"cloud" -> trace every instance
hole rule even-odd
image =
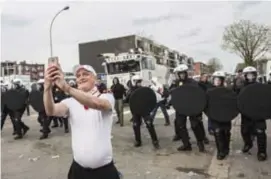
[[[143,18],[141,18],[133,20],[133,24],[136,25],[147,25],[152,24],[159,23],[163,21],[168,21],[178,19],[176,20],[180,19],[180,20],[184,19],[188,19],[188,17],[184,15],[180,14],[168,14],[166,15],[162,15],[157,17],[153,17],[147,18],[149,17]]]
[[[1,18],[1,23],[2,23],[1,25],[5,27],[22,27],[30,24],[34,21],[31,19],[29,19],[17,16],[7,14],[3,14]]]
[[[180,52],[192,57],[197,61],[202,61],[207,62],[209,58],[216,57],[220,59],[226,71],[234,71],[236,63],[241,62],[240,56],[221,50],[222,35],[224,27],[240,19],[247,19],[257,22],[271,25],[271,19],[270,2],[177,2],[84,2],[41,2],[33,3],[27,2],[7,1],[3,9],[2,26],[2,60],[10,60],[46,63],[50,53],[49,44],[49,29],[50,23],[55,13],[68,4],[71,9],[58,15],[53,27],[53,34],[54,54],[58,56],[65,70],[70,71],[74,65],[79,62],[78,45],[79,43],[133,34],[140,34],[146,36],[150,36],[156,41]]]
[[[261,1],[242,1],[244,2],[240,2],[237,6],[237,8],[241,11],[243,11],[247,9],[248,8],[252,7],[256,5],[258,5],[262,3]]]

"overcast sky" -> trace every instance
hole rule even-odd
[[[209,58],[216,57],[220,59],[226,71],[233,71],[237,63],[242,61],[237,55],[226,52],[221,49],[221,42],[224,27],[240,19],[247,19],[256,22],[271,25],[271,2],[181,2],[151,2],[147,3],[141,2],[134,3],[100,2],[36,2],[37,3],[7,1],[4,5],[2,11],[2,60],[37,62],[47,63],[47,60],[50,54],[49,45],[49,25],[55,13],[66,5],[70,5],[70,10],[64,12],[56,19],[53,29],[53,33],[54,55],[58,55],[65,71],[70,71],[74,65],[79,62],[78,43],[132,34],[140,34],[147,37],[151,36],[156,41],[187,55],[192,57],[197,61],[207,62]]]

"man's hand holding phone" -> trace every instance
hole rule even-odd
[[[48,67],[45,72],[45,78],[44,87],[46,91],[47,89],[52,87],[53,84],[57,78],[57,77],[60,72],[59,70],[60,68],[58,57],[50,57],[48,60]]]
[[[56,84],[62,91],[67,92],[68,90],[69,85],[66,82],[64,78],[64,75],[61,69],[59,62],[58,57],[52,57],[48,59],[48,68],[46,69],[45,76],[45,81],[44,85],[45,89],[51,88],[53,84]]]

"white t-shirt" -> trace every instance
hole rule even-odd
[[[113,110],[107,111],[102,111],[89,108],[90,109],[85,109],[83,105],[73,98],[69,98],[61,101],[63,103],[68,107],[69,111],[69,119],[71,127],[71,133],[72,147],[74,159],[77,163],[84,167],[89,168],[97,168],[106,165],[112,161],[112,154],[111,133],[113,118]],[[98,98],[103,98],[108,100],[113,108],[115,102],[114,98],[112,94],[107,93],[102,95]]]

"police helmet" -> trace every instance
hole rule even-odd
[[[257,73],[257,71],[255,67],[249,66],[245,68],[244,67],[243,72],[244,74],[251,73]]]
[[[40,79],[36,82],[39,84],[40,84],[44,83],[44,79]]]
[[[212,76],[215,77],[221,77],[225,78],[226,76],[225,72],[223,71],[215,71]]]
[[[174,73],[177,72],[184,72],[188,70],[188,66],[184,64],[182,64],[178,65],[176,68],[175,67],[173,71]]]
[[[24,84],[23,83],[21,79],[15,78],[17,79],[13,79],[12,83],[15,84],[20,85]]]

